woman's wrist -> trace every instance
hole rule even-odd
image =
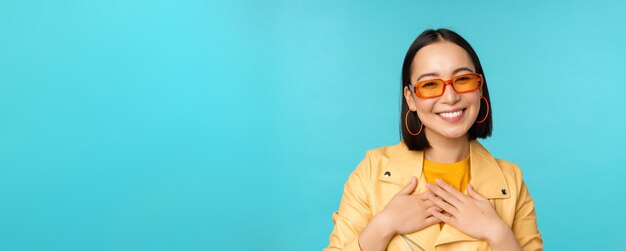
[[[396,234],[395,231],[389,223],[390,221],[387,219],[385,214],[381,213],[379,213],[372,218],[371,222],[376,225],[375,226],[377,230],[378,228],[378,233],[382,236],[390,239]]]
[[[395,233],[388,223],[384,215],[379,213],[372,218],[363,231],[359,234],[358,241],[361,250],[385,250],[389,242],[393,237]]]
[[[512,235],[513,233],[512,232],[504,222],[500,222],[502,223],[496,225],[491,228],[491,231],[488,232],[486,236],[486,241],[490,244],[495,244],[500,243],[507,238],[508,235]]]
[[[488,235],[486,240],[493,251],[494,250],[521,250],[513,232],[504,222],[498,226],[494,228],[492,232]]]

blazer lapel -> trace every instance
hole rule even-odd
[[[396,146],[393,152],[390,153],[388,161],[384,166],[379,175],[379,180],[385,182],[393,183],[402,187],[406,186],[410,180],[412,176],[414,176],[419,179],[422,173],[423,158],[423,151],[410,151],[402,140],[401,143]],[[425,184],[420,184],[424,182],[419,182],[416,191],[422,191],[426,189]]]
[[[509,190],[503,174],[494,157],[476,140],[471,140],[470,145],[470,184],[482,195],[488,199],[501,199],[510,197]],[[426,180],[423,174],[423,169],[424,151],[410,151],[402,140],[390,154],[388,161],[384,166],[379,175],[378,179],[383,182],[392,183],[398,185],[400,189],[407,185],[413,175],[418,179],[418,184],[414,194],[418,194],[427,190],[426,184]],[[436,224],[405,236],[423,248],[430,249],[429,247],[462,241],[480,241],[467,235],[446,223],[442,229]],[[466,196],[468,191],[463,191]]]
[[[508,193],[509,189],[503,174],[494,157],[475,139],[470,142],[470,183],[480,194],[489,199],[507,198],[511,197]],[[422,192],[426,190],[425,181],[422,176],[424,153],[423,151],[410,151],[402,140],[390,154],[388,162],[384,166],[380,173],[378,178],[380,181],[397,184],[401,187],[406,186],[413,175],[418,179],[418,187],[415,192]]]
[[[496,160],[478,141],[474,140],[470,142],[470,183],[474,189],[484,197],[488,199],[501,199],[510,197],[509,190],[504,176]],[[445,224],[435,242],[435,246],[447,244],[462,241],[481,241],[465,234],[459,230],[447,224]],[[468,192],[466,189],[463,193],[468,196]]]
[[[403,187],[407,185],[413,175],[418,179],[418,184],[413,194],[418,194],[427,190],[426,181],[422,171],[423,167],[424,151],[410,151],[404,142],[402,140],[396,147],[395,151],[390,154],[388,162],[384,166],[378,178],[381,181],[395,184],[399,186],[398,191]],[[435,224],[419,231],[404,235],[406,237],[421,247],[430,250],[426,247],[432,246],[433,240],[435,240],[439,234],[440,230],[438,224]]]
[[[488,199],[502,199],[510,197],[509,190],[505,177],[496,160],[478,141],[474,140],[470,142],[470,183],[472,187],[484,197]]]

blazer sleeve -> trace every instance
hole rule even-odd
[[[367,192],[366,188],[371,176],[371,161],[369,151],[365,157],[351,174],[344,186],[344,190],[338,211],[334,212],[332,216],[334,227],[329,239],[329,246],[323,250],[329,251],[333,250],[360,250],[358,239],[359,234],[365,227],[372,216],[371,209],[367,197]]]
[[[516,210],[514,220],[512,227],[513,232],[523,251],[528,251],[543,250],[543,243],[541,234],[538,230],[534,203],[532,198],[523,179],[521,170],[516,165],[515,172],[519,194],[516,206]]]

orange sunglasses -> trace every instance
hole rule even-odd
[[[454,90],[458,93],[465,93],[474,91],[478,89],[482,86],[483,82],[482,75],[474,73],[467,74],[459,75],[449,80],[445,81],[441,79],[432,79],[420,81],[413,85],[409,85],[411,89],[418,97],[423,98],[433,98],[437,97],[442,96],[445,91],[446,85],[451,85]]]

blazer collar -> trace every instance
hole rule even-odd
[[[475,139],[470,142],[470,184],[483,196],[490,199],[510,198],[509,189],[504,176],[495,158]],[[410,151],[402,140],[389,155],[389,159],[379,175],[379,180],[396,184],[403,187],[409,182],[412,176],[418,177],[418,187],[415,192],[422,192],[426,190],[425,178],[422,176],[424,155],[423,151]]]
[[[508,186],[504,176],[495,158],[475,139],[470,142],[470,183],[480,194],[488,199],[501,199],[510,197]],[[410,151],[403,141],[396,145],[395,150],[390,152],[388,161],[381,171],[378,179],[383,182],[387,182],[396,184],[402,187],[406,185],[412,176],[418,177],[418,185],[414,193],[420,193],[427,190],[426,184],[426,180],[422,172],[424,155],[424,151]],[[405,235],[406,237],[423,246],[433,245],[437,246],[462,241],[480,241],[446,224],[441,230],[437,223],[417,232]],[[467,195],[467,189],[463,192]]]

